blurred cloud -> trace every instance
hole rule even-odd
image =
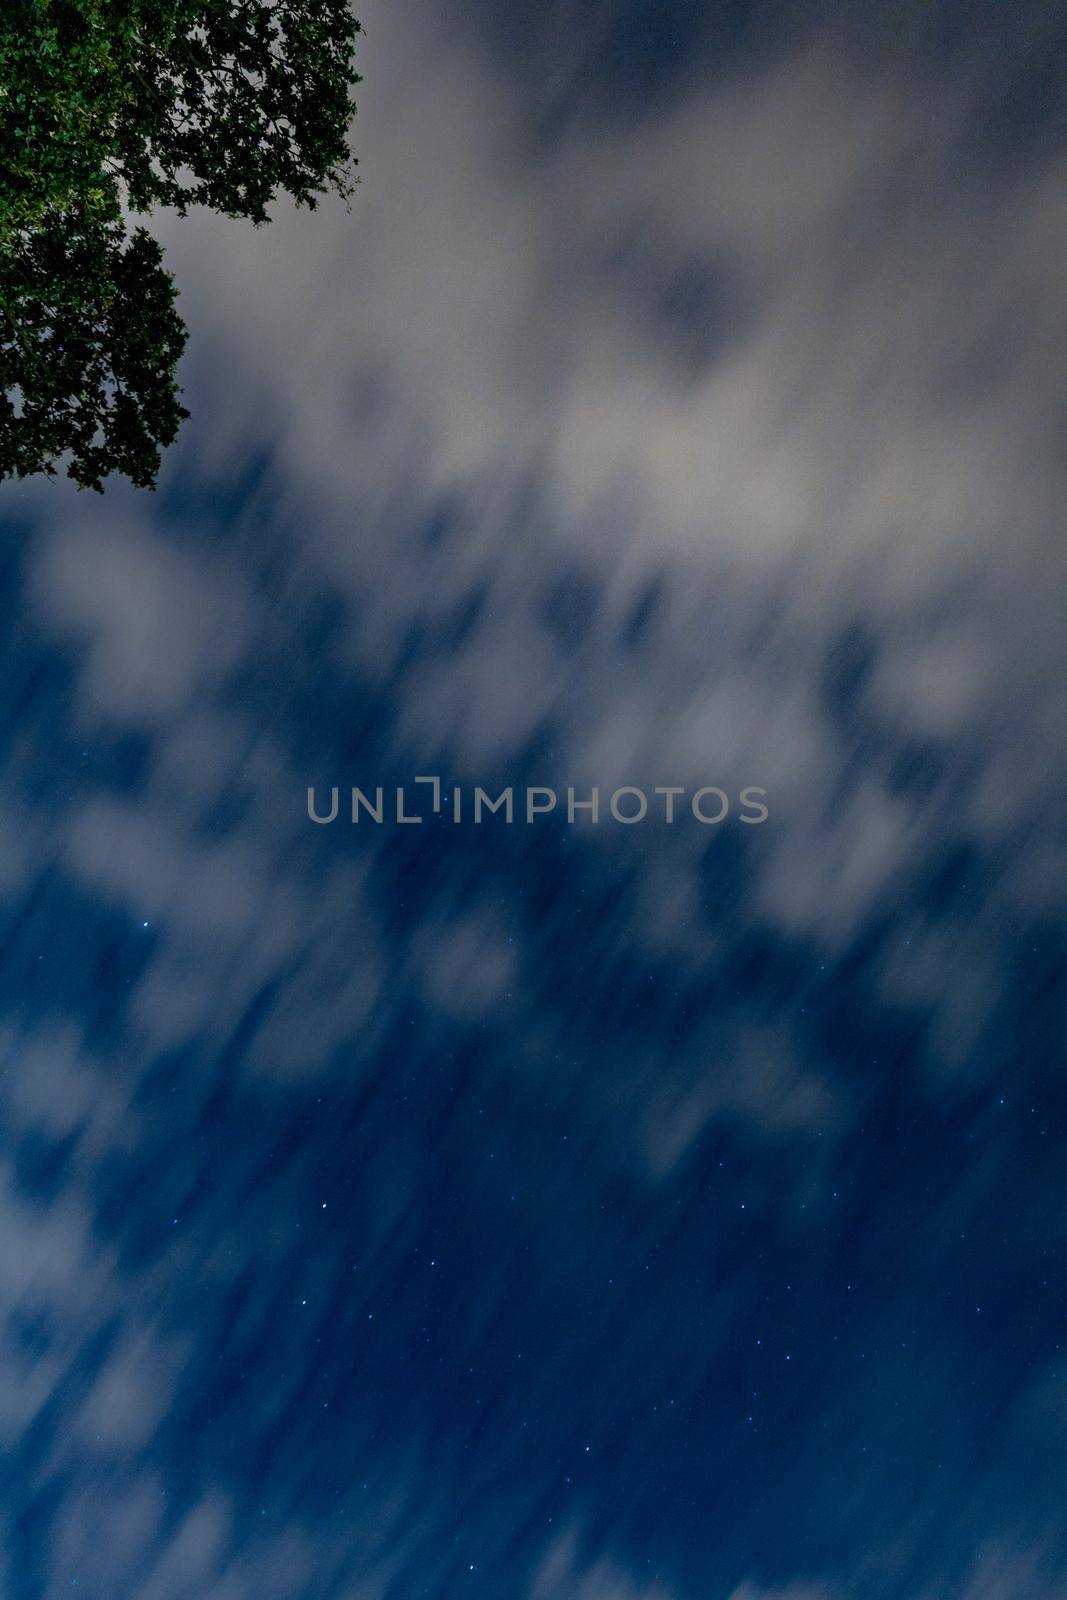
[[[1066,1244],[1055,1142],[1065,735],[1062,498],[1064,156],[1050,144],[998,165],[973,142],[983,75],[926,76],[910,57],[865,53],[835,27],[725,73],[692,76],[638,117],[550,121],[561,84],[581,81],[588,35],[517,89],[468,22],[370,12],[355,213],[284,214],[255,236],[214,218],[162,224],[193,334],[187,381],[193,415],[158,503],[25,489],[12,505],[36,524],[17,561],[0,848],[4,1145],[0,1426],[16,1451],[8,1532],[12,1598],[77,1590],[108,1600],[386,1600],[411,1594],[529,1594],[531,1600],[826,1600],[1058,1595],[1067,1556],[1049,1522],[1066,1452],[1053,1299]],[[764,828],[310,829],[303,807],[308,783],[386,785],[429,771],[461,784],[766,786],[772,815]]]

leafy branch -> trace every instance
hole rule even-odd
[[[310,209],[327,191],[351,199],[355,164],[348,147],[358,25],[346,0],[7,0],[0,32],[0,476],[55,473],[61,459],[78,486],[100,489],[110,471],[153,487],[160,457],[185,415],[175,374],[186,334],[174,307],[176,291],[155,243],[143,228],[128,229],[125,217],[168,205],[184,215],[195,204],[263,224],[281,194]]]

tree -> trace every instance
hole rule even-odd
[[[310,210],[330,190],[349,200],[355,180],[348,144],[357,24],[346,0],[4,0],[0,44],[0,476],[54,475],[61,457],[77,485],[99,490],[108,472],[122,472],[142,488],[154,486],[161,447],[172,443],[183,416],[175,372],[186,338],[159,246],[143,227],[127,228],[126,217],[164,205],[184,214],[196,204],[262,225],[272,201],[282,192]]]

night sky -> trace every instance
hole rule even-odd
[[[157,218],[192,336],[181,374],[191,415],[153,494],[35,482],[0,490],[0,1597],[11,1600],[917,1600],[1063,1600],[1067,1595],[1067,825],[1067,543],[1067,9],[1062,0],[868,6],[673,0],[440,1],[364,9],[355,199],[253,228],[214,217]],[[724,822],[611,819],[615,789],[718,786],[733,802]],[[426,774],[453,790],[555,787],[560,806],[531,822],[430,811]],[[405,791],[422,824],[347,820],[350,787]],[[566,817],[566,788],[602,793],[601,821]],[[766,790],[767,820],[747,827],[734,800],[746,784]],[[336,822],[309,820],[307,788],[342,796]]]

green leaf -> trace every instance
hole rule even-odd
[[[352,197],[355,163],[348,150],[357,24],[346,0],[6,0],[0,33],[0,476],[54,473],[62,459],[78,484],[98,490],[107,474],[119,471],[141,486],[154,486],[161,448],[172,441],[182,418],[175,373],[185,336],[158,246],[142,228],[128,234],[122,211],[147,213],[161,203],[184,213],[195,204],[263,224],[280,193],[311,209],[326,192]]]

